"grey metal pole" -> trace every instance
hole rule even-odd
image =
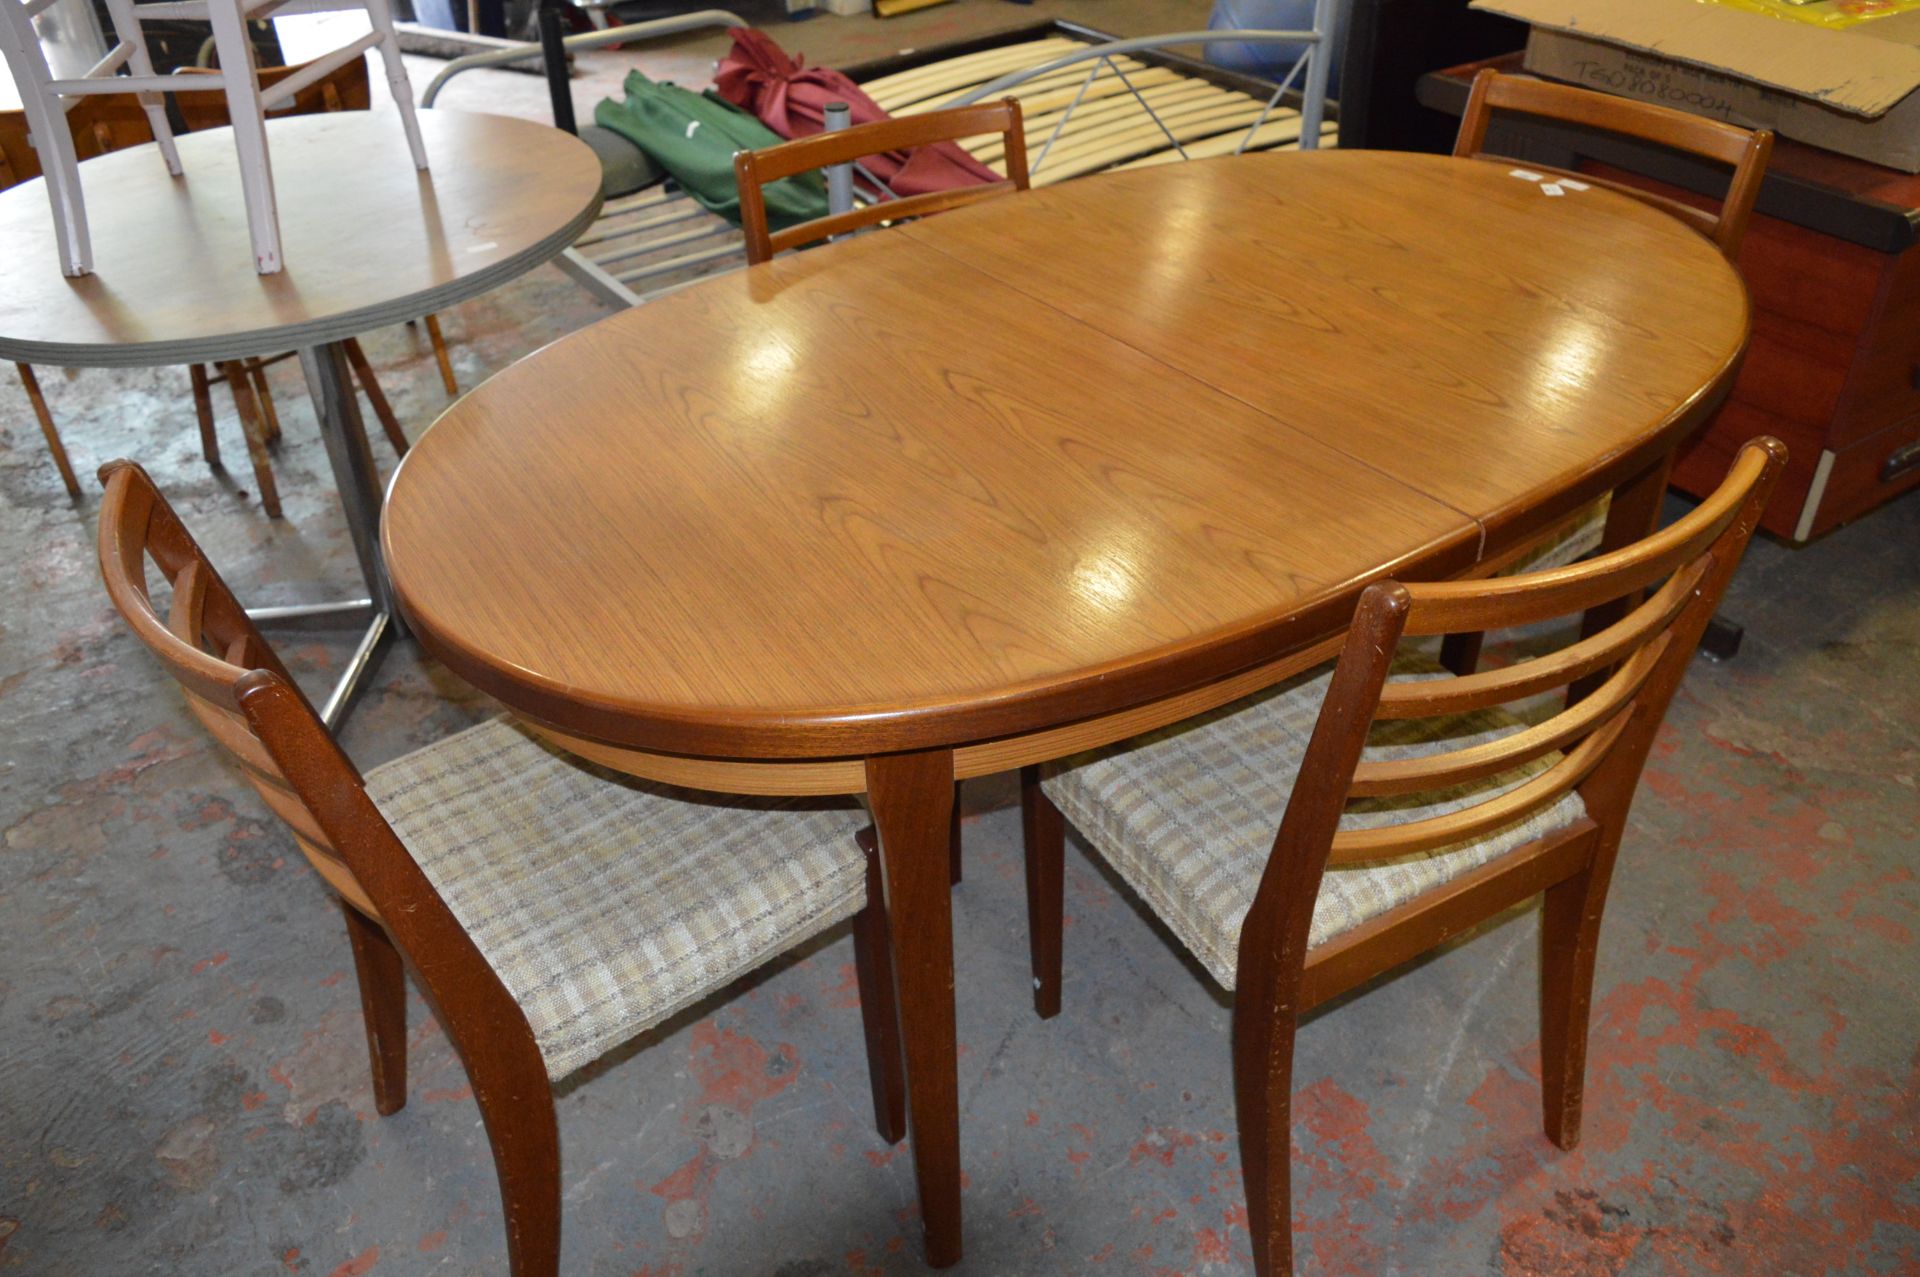
[[[1318,149],[1332,59],[1335,53],[1341,5],[1341,0],[1315,0],[1314,28],[1318,38],[1311,49],[1303,91],[1301,132],[1299,146],[1303,150]]]
[[[853,164],[849,162],[828,166],[825,171],[826,176],[829,214],[836,215],[850,211],[854,208],[853,185]],[[833,102],[824,107],[824,130],[831,133],[844,130],[850,126],[850,108],[846,102]]]

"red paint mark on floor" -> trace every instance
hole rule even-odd
[[[799,1073],[797,1050],[790,1044],[780,1043],[771,1051],[750,1036],[719,1027],[712,1019],[697,1024],[692,1031],[690,1069],[701,1090],[702,1102],[724,1104],[748,1115],[757,1103],[780,1093],[793,1084]]]
[[[706,1161],[706,1155],[704,1150],[663,1179],[652,1185],[648,1191],[670,1202],[685,1199],[694,1195],[703,1177]]]
[[[420,1253],[433,1253],[442,1247],[448,1238],[445,1230],[437,1230],[422,1237],[418,1245]]]
[[[1214,1264],[1227,1264],[1233,1261],[1233,1252],[1224,1235],[1210,1228],[1200,1228],[1195,1235],[1194,1258],[1197,1263]]]
[[[455,1087],[423,1090],[420,1094],[423,1101],[429,1103],[462,1102],[473,1098],[473,1091],[470,1082]]]
[[[381,1254],[380,1247],[376,1245],[367,1249],[351,1259],[346,1261],[333,1270],[329,1277],[362,1277],[377,1265]]]
[[[193,964],[191,968],[191,974],[198,975],[211,968],[215,968],[225,964],[229,956],[227,952],[221,951],[207,958],[202,959]]]
[[[1199,1141],[1195,1134],[1169,1127],[1151,1128],[1148,1133],[1131,1148],[1129,1155],[1130,1165],[1137,1165],[1146,1160],[1155,1160],[1165,1167],[1173,1166],[1176,1154],[1181,1150],[1193,1148]]]
[[[826,1002],[831,1007],[841,1009],[853,1009],[860,1006],[857,970],[855,963],[842,963],[839,969],[839,982],[826,992]]]

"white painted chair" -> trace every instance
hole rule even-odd
[[[53,78],[32,21],[56,0],[0,0],[0,46],[19,92],[46,179],[64,274],[78,277],[92,272],[92,256],[77,158],[63,116],[81,95],[130,94],[139,98],[169,172],[180,177],[182,170],[161,93],[204,89],[204,83],[155,75],[140,28],[143,17],[210,21],[233,129],[257,270],[264,275],[280,271],[282,255],[265,124],[266,113],[368,49],[378,47],[417,169],[429,167],[415,115],[413,96],[394,31],[389,0],[181,0],[135,5],[132,0],[105,0],[114,26],[115,46],[80,79]],[[325,12],[352,8],[365,9],[373,30],[264,89],[261,85],[246,24],[281,12]]]

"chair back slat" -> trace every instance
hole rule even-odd
[[[324,848],[309,841],[295,833],[295,842],[319,876],[345,900],[365,916],[385,926],[385,919],[359,880],[345,862]]]
[[[1717,162],[1733,169],[1729,187],[1717,215],[1636,187],[1581,174],[1581,180],[1603,185],[1677,216],[1712,240],[1730,260],[1737,257],[1771,152],[1773,136],[1768,130],[1753,131],[1678,110],[1524,76],[1502,74],[1489,68],[1475,76],[1454,149],[1456,157],[1484,157],[1486,134],[1495,110],[1565,122],[1637,139]]]
[[[1030,187],[1021,104],[1011,96],[1001,101],[927,112],[812,135],[756,151],[741,151],[733,157],[749,264],[767,262],[776,252],[869,226],[931,214]],[[881,201],[770,233],[762,186],[799,174],[880,154],[993,133],[1003,135],[1007,178],[1002,181]]]
[[[1364,829],[1342,829],[1332,837],[1327,867],[1346,867],[1433,850],[1474,839],[1522,821],[1580,785],[1603,763],[1632,720],[1629,715],[1618,715],[1555,763],[1521,785],[1471,807],[1421,820]]]
[[[1448,788],[1500,776],[1583,739],[1627,707],[1646,680],[1671,639],[1664,633],[1638,650],[1590,696],[1544,722],[1477,745],[1409,758],[1358,764],[1349,788],[1349,798],[1395,796]]]
[[[802,245],[885,222],[893,222],[929,215],[993,198],[1018,189],[1011,180],[926,193],[856,207],[847,212],[813,220],[769,235],[770,255]]]
[[[1513,666],[1444,680],[1391,682],[1384,688],[1375,717],[1382,720],[1420,718],[1472,712],[1511,702],[1569,685],[1602,668],[1610,667],[1671,622],[1699,584],[1709,565],[1704,559],[1676,573],[1652,596],[1622,619],[1598,633],[1551,654]]]

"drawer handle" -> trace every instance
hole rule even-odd
[[[1889,455],[1883,463],[1880,473],[1880,480],[1882,484],[1890,483],[1903,476],[1920,468],[1920,442],[1908,444]]]

